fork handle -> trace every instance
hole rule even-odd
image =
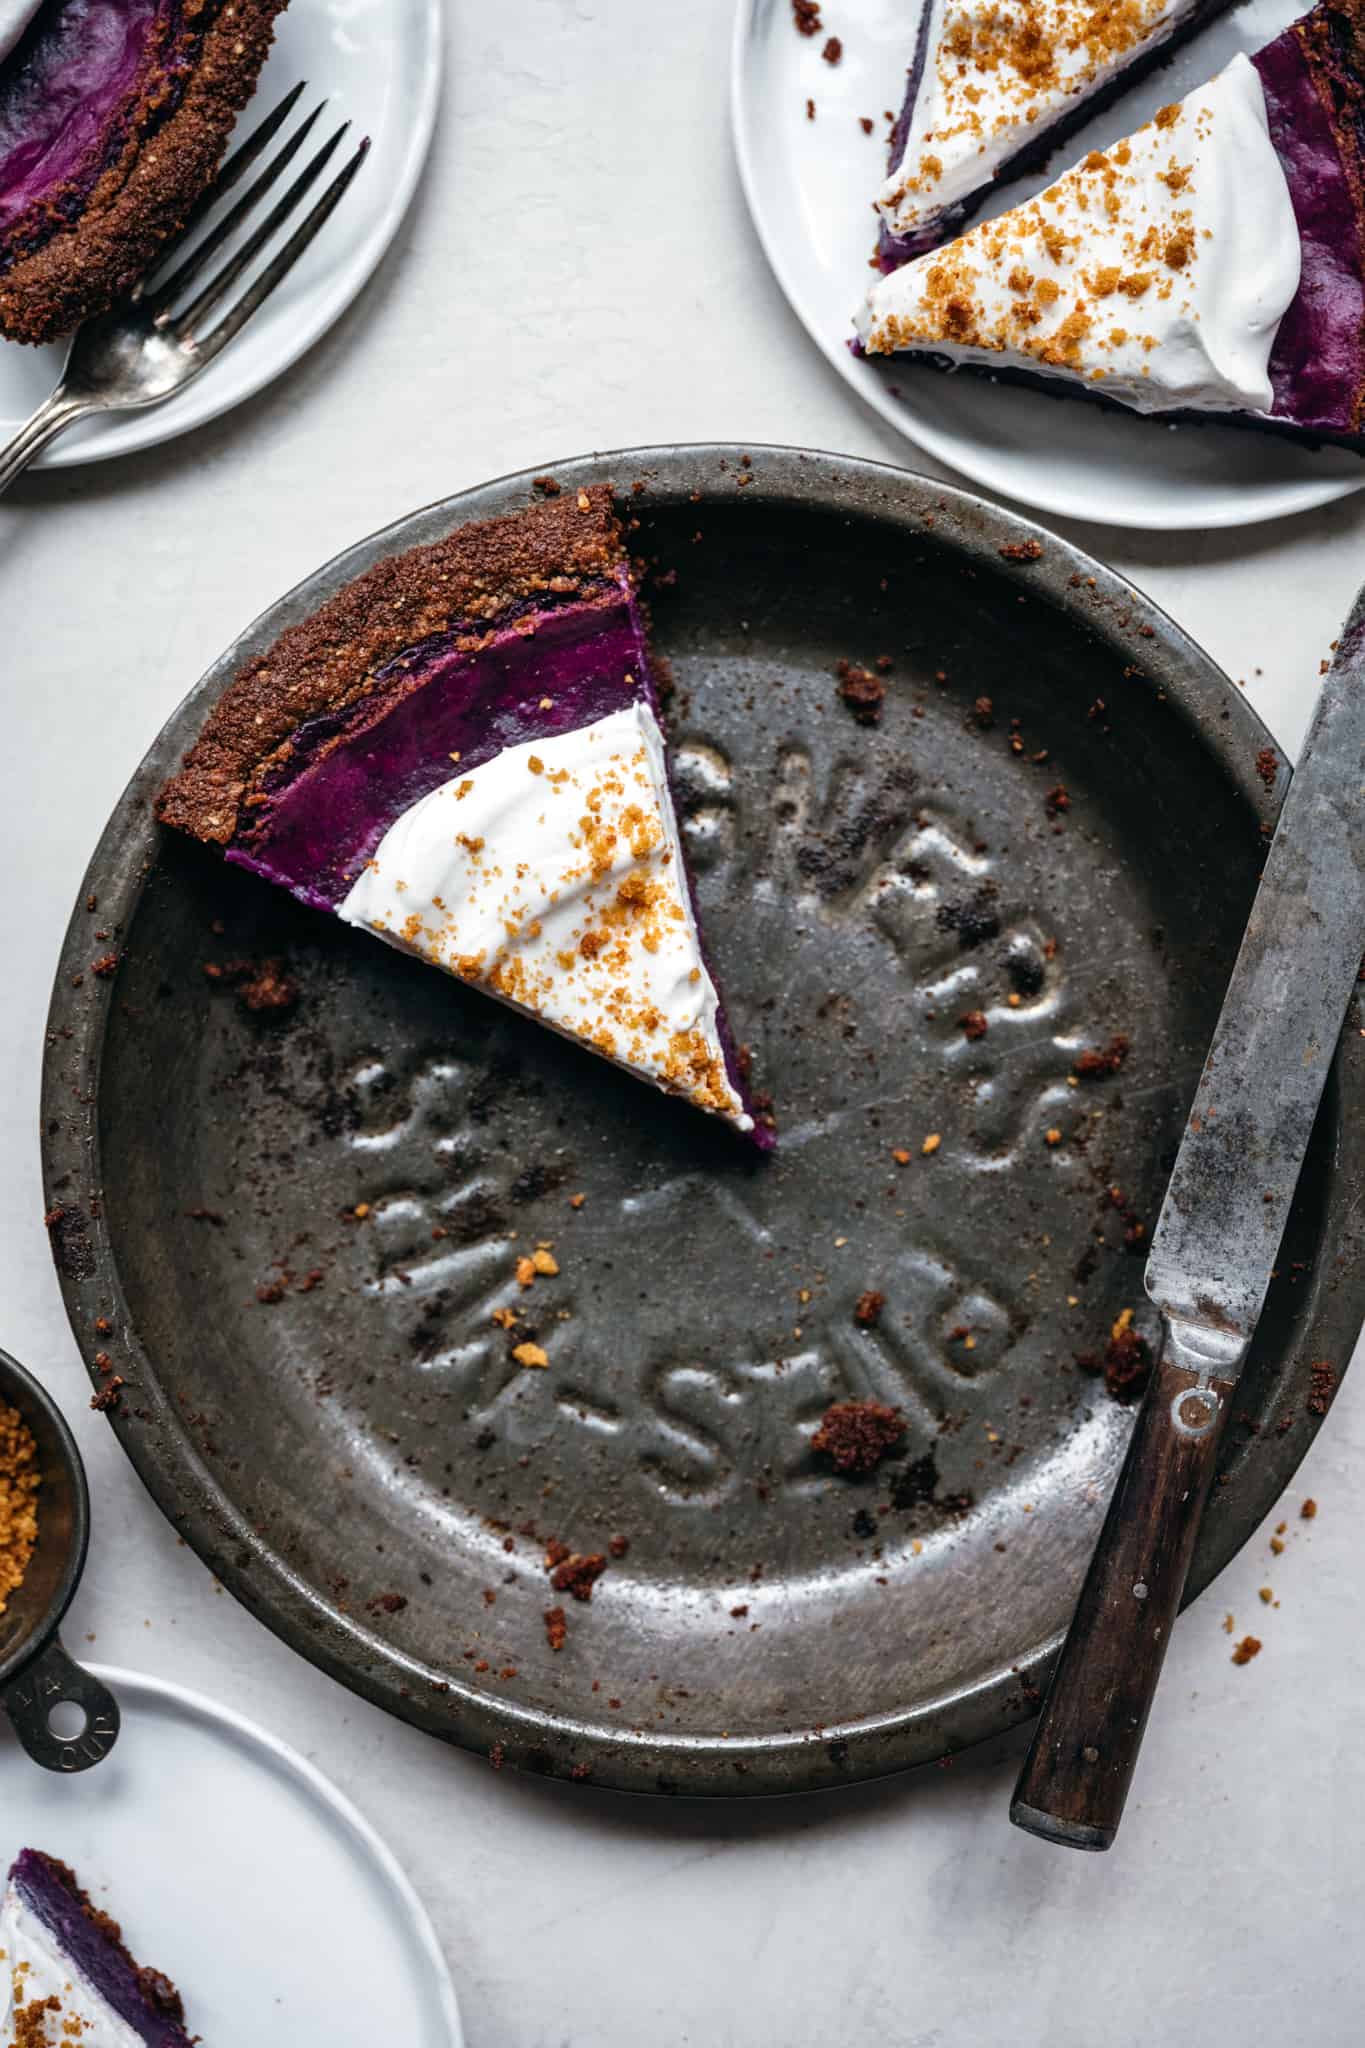
[[[0,451],[0,495],[53,439],[69,426],[93,410],[88,402],[70,397],[60,385],[5,448]]]

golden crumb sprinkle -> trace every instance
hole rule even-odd
[[[1197,318],[1195,297],[1200,243],[1195,214],[1195,158],[1209,136],[1218,103],[1195,99],[1165,108],[1148,126],[1109,150],[1094,150],[1039,195],[906,266],[877,290],[868,345],[873,353],[947,348],[987,362],[993,355],[1030,358],[1045,369],[1135,380],[1145,374],[1142,357],[1157,345],[1157,333],[1099,319],[1099,306],[1120,296],[1144,307],[1162,332]],[[1087,5],[1075,9],[1101,30],[1137,31],[1144,9]],[[988,3],[963,31],[974,53],[987,25],[1008,11]],[[1015,24],[1036,13],[1060,18],[1066,7],[1009,8]]]
[[[932,125],[912,137],[884,201],[904,228],[933,207],[946,164],[958,167],[978,160],[993,144],[1009,146],[1036,122],[1049,101],[1056,104],[1084,96],[1120,67],[1125,58],[1162,32],[1169,18],[1168,0],[948,0],[930,74],[916,102]]]
[[[922,1156],[931,1156],[938,1151],[942,1142],[941,1133],[931,1133],[924,1138],[921,1149]]]
[[[400,861],[388,855],[356,919],[444,969],[487,990],[699,1106],[738,1120],[744,1109],[717,1031],[715,991],[703,963],[668,795],[661,737],[646,707],[635,705],[586,727],[543,737],[448,785],[426,800],[428,821],[405,846],[401,865],[412,886],[400,900],[392,877]]]
[[[512,1353],[514,1360],[524,1368],[545,1369],[550,1365],[548,1355],[542,1347],[532,1342],[527,1341],[515,1346]]]
[[[16,1408],[0,1402],[0,1614],[4,1614],[10,1595],[21,1585],[36,1543],[38,1526],[37,1499],[41,1481],[36,1443],[30,1430]]]

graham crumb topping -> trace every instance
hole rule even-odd
[[[19,1412],[8,1404],[0,1403],[0,1616],[5,1612],[10,1597],[23,1582],[37,1538],[37,1503],[41,1474],[35,1438]]]
[[[922,195],[931,202],[944,173],[945,158],[960,162],[984,155],[993,142],[1026,134],[1057,101],[1086,95],[1169,22],[1169,0],[991,0],[984,6],[959,1],[947,7],[933,58],[932,84],[922,97],[933,125],[912,137],[888,198],[903,205],[906,195]]]
[[[1019,352],[1048,367],[1081,370],[1102,381],[1115,354],[1150,353],[1160,341],[1149,313],[1158,306],[1199,318],[1193,299],[1193,278],[1204,239],[1193,212],[1194,153],[1211,132],[1213,108],[1186,104],[1164,108],[1150,125],[1106,151],[1095,151],[1038,196],[912,266],[920,288],[906,309],[890,310],[875,326],[873,347],[888,350],[943,344],[986,353]]]
[[[703,968],[681,869],[665,818],[661,771],[636,713],[624,713],[530,749],[511,749],[469,778],[443,786],[398,823],[349,898],[345,915],[465,980],[523,1009],[706,1110],[733,1117],[741,1112],[708,1008],[715,996]],[[462,816],[487,808],[496,831],[449,831],[457,804]],[[523,1285],[555,1267],[545,1250],[523,1261]]]

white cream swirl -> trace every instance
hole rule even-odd
[[[1279,323],[1298,290],[1301,258],[1297,225],[1284,171],[1269,135],[1264,95],[1256,68],[1240,54],[1215,79],[1106,152],[1094,152],[1034,199],[884,278],[870,290],[857,327],[868,353],[929,352],[960,364],[1084,378],[1100,394],[1146,412],[1176,409],[1268,411],[1273,401],[1269,365]]]
[[[527,1012],[652,1082],[747,1130],[753,1126],[728,1075],[718,1029],[719,996],[705,964],[687,884],[659,726],[648,706],[638,703],[584,727],[510,747],[464,775],[458,772],[396,819],[339,907],[340,915]]]

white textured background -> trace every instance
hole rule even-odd
[[[93,840],[128,774],[186,687],[259,608],[343,545],[419,504],[497,473],[599,447],[688,439],[791,442],[910,461],[816,357],[763,269],[733,174],[725,115],[731,0],[453,0],[447,97],[430,171],[399,244],[350,316],[295,374],[234,416],[167,450],[97,470],[28,480],[0,507],[0,683],[6,702],[0,786],[7,880],[0,903],[0,1339],[64,1398],[88,1458],[99,1540],[68,1634],[103,1658],[171,1675],[255,1715],[320,1763],[390,1837],[433,1912],[458,1982],[471,2048],[729,2048],[1032,2048],[1208,2048],[1222,2041],[1341,2048],[1362,2040],[1365,1770],[1356,1729],[1365,1688],[1358,1509],[1365,1442],[1365,1371],[1351,1377],[1286,1506],[1293,1534],[1273,1569],[1262,1537],[1180,1626],[1120,1846],[1105,1860],[1048,1850],[1005,1825],[1018,1744],[852,1794],[733,1808],[663,1806],[519,1780],[404,1730],[317,1675],[236,1608],[162,1522],[96,1416],[66,1327],[41,1225],[36,1112],[43,1017],[59,939]],[[1072,531],[1148,588],[1237,678],[1292,752],[1308,719],[1319,665],[1365,568],[1365,496],[1286,526],[1162,539]],[[1228,1607],[1267,1644],[1254,1665],[1234,1670],[1220,1622]],[[1322,1508],[1311,1529],[1296,1514],[1308,1491]],[[1269,1578],[1283,1605],[1262,1609],[1255,1589]]]

